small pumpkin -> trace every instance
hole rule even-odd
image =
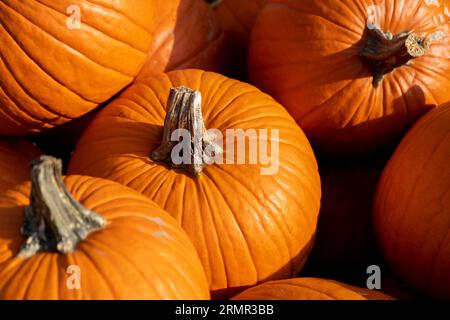
[[[199,258],[184,232],[168,214],[147,198],[132,190],[111,181],[83,176],[71,176],[61,177],[61,162],[51,157],[43,156],[33,163],[31,181],[4,192],[0,196],[0,299],[191,299],[209,299],[208,285]]]
[[[182,70],[159,75],[133,84],[117,99],[103,109],[90,125],[78,144],[69,165],[69,172],[96,176],[111,179],[135,189],[149,197],[175,217],[193,241],[205,269],[214,298],[225,298],[244,288],[267,280],[291,277],[302,269],[313,243],[320,202],[320,181],[316,161],[309,143],[299,127],[282,106],[253,86],[210,72],[195,70]],[[204,128],[217,130],[231,146],[239,149],[237,134],[227,139],[226,130],[241,130],[242,134],[254,129],[255,136],[250,136],[243,145],[241,163],[236,152],[224,147],[221,154],[223,163],[204,161],[207,149],[214,148],[214,136]],[[185,151],[192,163],[174,163],[171,154],[175,144],[168,139],[178,129],[185,129],[197,141],[203,141],[200,147]],[[267,142],[267,155],[279,163],[277,170],[259,157],[252,164],[250,153],[250,141],[254,147],[261,138]],[[278,145],[277,150],[271,148]]]
[[[138,80],[153,75],[174,70],[190,68],[196,68],[204,70],[217,71],[221,71],[226,59],[223,53],[225,48],[224,37],[219,21],[214,12],[204,0],[157,0],[161,3],[159,6],[164,9],[159,14],[159,18],[162,22],[155,31],[155,38],[149,50],[145,64],[137,76]]]
[[[377,191],[374,208],[374,220],[377,239],[382,251],[393,270],[397,274],[407,283],[421,292],[439,298],[450,299],[450,178],[450,104],[446,104],[431,111],[418,122],[405,137],[392,157],[382,175]]]
[[[248,52],[248,45],[253,27],[257,17],[260,11],[267,2],[267,0],[218,0],[213,3],[222,27],[225,33],[227,48],[226,52],[229,54],[227,63],[230,75],[237,76],[245,79],[247,71],[246,65]]]
[[[286,107],[305,132],[318,153],[326,156],[351,158],[371,154],[389,144],[396,143],[415,122],[430,109],[450,100],[450,58],[448,49],[450,45],[449,1],[405,0],[372,1],[336,0],[324,1],[270,0],[259,15],[251,37],[249,53],[249,75],[251,81]]]
[[[0,192],[22,182],[29,180],[29,163],[40,155],[40,152],[36,146],[24,139],[20,138],[8,138],[4,137],[0,139]]]
[[[316,278],[292,278],[292,279],[273,281],[267,282],[249,289],[235,296],[232,300],[392,300],[394,299],[376,290],[371,290],[352,286],[335,281]]]

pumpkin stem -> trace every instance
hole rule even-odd
[[[63,253],[63,254],[72,252],[80,241],[86,238],[88,234],[103,227],[107,222],[104,218],[81,205],[67,190],[62,180],[62,164],[61,160],[48,156],[42,156],[32,162],[31,177],[31,184],[30,205],[25,208],[25,221],[21,231],[27,238],[18,255],[24,258],[28,258],[40,251],[47,251]]]
[[[384,75],[401,66],[407,63],[412,59],[425,55],[429,48],[430,42],[427,37],[420,37],[414,33],[402,33],[395,35],[389,32],[384,32],[378,28],[367,29],[367,38],[362,48],[360,49],[359,54],[371,67],[373,74],[373,86],[378,86],[383,79]]]
[[[151,153],[150,158],[154,161],[164,161],[169,163],[172,167],[185,169],[192,174],[200,174],[206,165],[213,162],[214,157],[222,152],[221,148],[215,144],[215,136],[207,132],[202,115],[201,104],[201,93],[185,87],[178,87],[170,90],[167,106],[168,111],[165,120],[162,141],[161,145]],[[180,145],[181,142],[182,148],[181,155],[178,147],[175,151],[175,146]],[[189,142],[184,140],[189,138]]]

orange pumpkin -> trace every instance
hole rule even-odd
[[[450,153],[450,103],[436,108],[430,112],[414,126],[401,143],[385,169],[378,187],[374,208],[376,236],[383,253],[395,273],[402,277],[407,283],[422,292],[439,298],[450,299],[450,169],[449,165]]]
[[[114,182],[85,176],[68,176],[61,179],[61,163],[50,157],[42,157],[33,163],[31,187],[26,183],[4,192],[0,196],[0,299],[209,299],[208,286],[204,272],[195,250],[184,232],[169,215],[146,197]]]
[[[260,11],[267,2],[267,0],[248,0],[244,1],[240,0],[218,0],[213,4],[216,8],[217,15],[219,18],[222,27],[225,33],[227,48],[226,52],[229,54],[227,64],[231,75],[242,77],[246,77],[247,70],[246,65],[248,50],[248,45],[253,26]]]
[[[332,0],[328,1],[316,0],[301,1],[293,0],[271,0],[264,8],[258,18],[253,31],[249,51],[249,73],[251,81],[283,104],[297,121],[319,153],[330,156],[351,157],[369,154],[392,142],[398,141],[411,125],[429,109],[450,100],[450,58],[448,49],[450,44],[449,1],[403,0]]]
[[[26,140],[18,138],[0,138],[0,192],[22,182],[29,180],[29,163],[40,155],[40,151],[34,145]]]
[[[69,166],[69,172],[108,178],[136,189],[149,197],[175,217],[193,241],[203,263],[214,297],[225,297],[243,288],[267,280],[291,277],[303,267],[310,250],[315,232],[320,199],[320,182],[315,157],[309,144],[301,130],[281,105],[252,86],[214,73],[197,70],[184,70],[171,72],[137,82],[98,114],[77,145]],[[172,169],[170,163],[171,143],[166,139],[180,123],[192,125],[188,131],[203,140],[203,146],[212,147],[212,136],[204,133],[204,129],[214,129],[223,134],[229,129],[241,129],[243,133],[253,130],[261,135],[249,138],[241,150],[242,164],[237,164],[238,153],[231,154],[231,149],[223,148],[222,158],[232,162],[207,164],[203,162]],[[269,151],[268,156],[278,158],[278,170],[261,174],[270,166],[259,159],[251,165],[250,140],[255,145],[265,129],[267,134],[264,140],[268,151],[278,144],[278,151]],[[228,139],[237,149],[238,140],[235,136]],[[198,149],[185,153],[196,157]],[[183,115],[173,113],[181,111]],[[192,119],[184,118],[191,115]]]
[[[164,19],[163,21],[155,31],[155,40],[152,44],[148,52],[148,56],[144,65],[137,78],[139,80],[160,73],[179,69],[192,68],[215,71],[222,70],[225,61],[224,50],[224,36],[219,22],[214,12],[204,0],[157,0],[163,10],[159,14],[160,19]]]
[[[80,0],[26,0],[22,1],[6,0],[0,2],[0,40],[2,44],[0,68],[0,134],[25,134],[53,127],[83,115],[105,101],[133,81],[145,61],[147,51],[154,37],[153,32],[156,22],[153,18],[159,15],[160,6],[146,0],[128,1]]]
[[[335,281],[315,278],[292,278],[292,279],[267,282],[249,289],[234,297],[233,300],[392,300],[394,299],[378,291],[355,287]]]

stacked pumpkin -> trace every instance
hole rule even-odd
[[[221,0],[208,4],[205,0],[123,1],[90,0],[67,1],[5,0],[0,3],[1,40],[0,103],[0,163],[0,299],[340,299],[389,299],[420,294],[437,298],[450,298],[450,169],[450,96],[449,15],[450,1],[413,0],[399,5],[392,0],[374,1]],[[412,294],[399,294],[400,288],[365,289],[368,267],[375,264]],[[79,284],[71,275],[81,269]]]

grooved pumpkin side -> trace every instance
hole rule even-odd
[[[205,26],[214,23],[209,15],[200,26],[196,24],[201,21],[195,8],[200,7],[199,1],[159,0],[110,1],[102,0],[5,0],[0,2],[0,42],[3,46],[0,55],[0,134],[21,135],[38,132],[62,124],[85,114],[110,98],[132,82],[147,59],[149,52],[155,55],[148,58],[157,63],[161,72],[166,67],[182,67],[190,63],[194,55],[201,61],[210,55],[196,50],[205,50],[207,40],[216,43],[220,33],[213,26],[209,29]],[[177,46],[164,42],[175,33],[177,37]],[[186,30],[180,25],[182,20],[187,22]],[[189,34],[191,24],[198,29]]]
[[[77,146],[69,166],[69,173],[80,173],[108,178],[129,186],[148,196],[170,213],[182,226],[193,242],[201,258],[214,297],[226,297],[244,288],[267,280],[291,277],[302,269],[313,243],[320,203],[320,182],[316,160],[309,144],[301,130],[281,105],[252,86],[214,73],[197,70],[183,70],[170,72],[135,83],[118,98],[101,111],[84,134]],[[274,159],[278,155],[278,169],[271,174],[261,175],[261,170],[270,166],[259,162],[250,164],[249,143],[244,144],[244,164],[236,164],[236,156],[225,150],[223,160],[229,156],[233,163],[215,163],[204,166],[202,173],[196,176],[189,173],[182,168],[172,169],[168,164],[151,160],[150,156],[161,144],[166,114],[169,110],[166,106],[171,88],[187,87],[201,94],[201,105],[204,123],[207,129],[217,129],[226,137],[226,129],[254,130],[258,133],[267,129],[266,139],[270,153],[272,143],[279,146],[278,153],[272,152]],[[275,130],[279,130],[279,136],[274,135]]]
[[[428,110],[450,100],[450,58],[448,48],[450,44],[449,1],[403,0],[374,1],[370,0],[311,0],[307,1],[287,0],[270,0],[259,15],[251,37],[249,55],[249,75],[251,81],[286,107],[302,128],[314,147],[322,155],[347,158],[367,155],[401,139],[405,132]]]
[[[378,187],[374,209],[374,217],[377,239],[384,255],[394,271],[409,284],[423,293],[439,298],[450,299],[450,169],[449,165],[450,153],[450,104],[438,107],[431,111],[416,124],[403,140],[385,169]]]
[[[108,180],[83,176],[67,176],[62,179],[70,195],[82,205],[106,220],[106,224],[99,230],[89,234],[87,238],[78,243],[74,251],[65,253],[41,251],[27,258],[17,255],[23,251],[26,238],[21,233],[21,228],[24,224],[24,208],[30,208],[30,183],[26,183],[3,192],[0,196],[0,299],[39,300],[134,299],[209,299],[208,283],[197,254],[185,233],[167,213],[146,197],[133,190]],[[79,290],[74,290],[70,287],[73,277],[79,275]],[[59,200],[52,197],[52,203]]]

